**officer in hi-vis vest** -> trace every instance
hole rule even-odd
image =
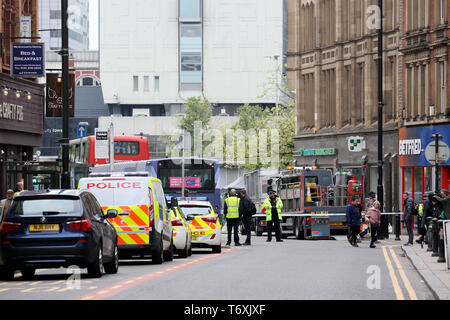
[[[226,217],[227,221],[228,240],[226,245],[229,246],[231,245],[231,234],[234,228],[234,241],[236,246],[242,246],[239,242],[239,238],[238,231],[240,223],[240,219],[239,210],[240,200],[237,196],[236,190],[232,189],[230,192],[230,196],[225,200],[224,209],[224,213]]]
[[[268,236],[267,242],[270,242],[272,238],[272,226],[274,225],[276,236],[276,242],[284,242],[281,238],[281,234],[280,223],[282,220],[281,211],[283,207],[283,204],[280,198],[276,194],[274,190],[269,190],[269,196],[264,202],[262,206],[262,212],[266,214],[266,220],[267,224]]]

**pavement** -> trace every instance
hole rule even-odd
[[[427,252],[428,245],[424,244],[422,249],[422,246],[416,243],[412,246],[407,246],[409,247],[402,246],[403,251],[435,296],[438,300],[450,300],[450,270],[447,269],[447,263],[437,263],[438,257],[432,257],[432,252]],[[401,242],[402,244],[407,242],[407,236],[401,235]]]
[[[428,246],[424,243],[423,247],[415,242],[413,246],[401,247],[407,258],[410,260],[412,264],[434,295],[436,299],[443,300],[450,300],[450,271],[447,267],[447,263],[437,263],[438,257],[432,257],[432,252],[427,251]],[[396,243],[405,244],[408,240],[408,235],[400,235],[401,241],[395,241]],[[394,241],[395,235],[391,234],[388,240],[381,241],[385,243]],[[226,228],[223,228],[222,233],[226,234]],[[363,240],[366,240],[370,237],[367,237]]]

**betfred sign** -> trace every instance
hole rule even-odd
[[[88,190],[93,189],[101,189],[99,190],[106,189],[141,189],[142,187],[141,183],[139,182],[122,182],[116,181],[118,182],[97,182],[89,183],[87,184],[87,188]]]

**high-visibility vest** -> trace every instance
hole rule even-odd
[[[225,200],[225,202],[227,206],[227,211],[226,218],[230,219],[239,218],[239,209],[240,199],[237,197],[235,196],[231,196]]]
[[[262,209],[266,209],[265,214],[266,212],[266,221],[272,221],[272,206],[270,197],[269,197],[267,198],[266,198],[262,206]],[[283,207],[283,205],[282,200],[278,197],[277,196],[276,209],[277,207],[278,217],[281,222],[282,220],[281,211]]]
[[[419,204],[418,209],[418,213],[420,217],[423,217],[423,214],[424,204],[420,203],[422,204]]]

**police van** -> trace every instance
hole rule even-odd
[[[112,209],[117,211],[117,217],[109,220],[117,230],[119,257],[123,259],[128,258],[152,256],[152,261],[156,264],[160,264],[164,261],[172,261],[174,252],[173,235],[170,213],[160,179],[149,177],[147,173],[100,173],[91,175],[87,178],[82,178],[79,182],[78,189],[89,191],[96,197],[105,213]]]

